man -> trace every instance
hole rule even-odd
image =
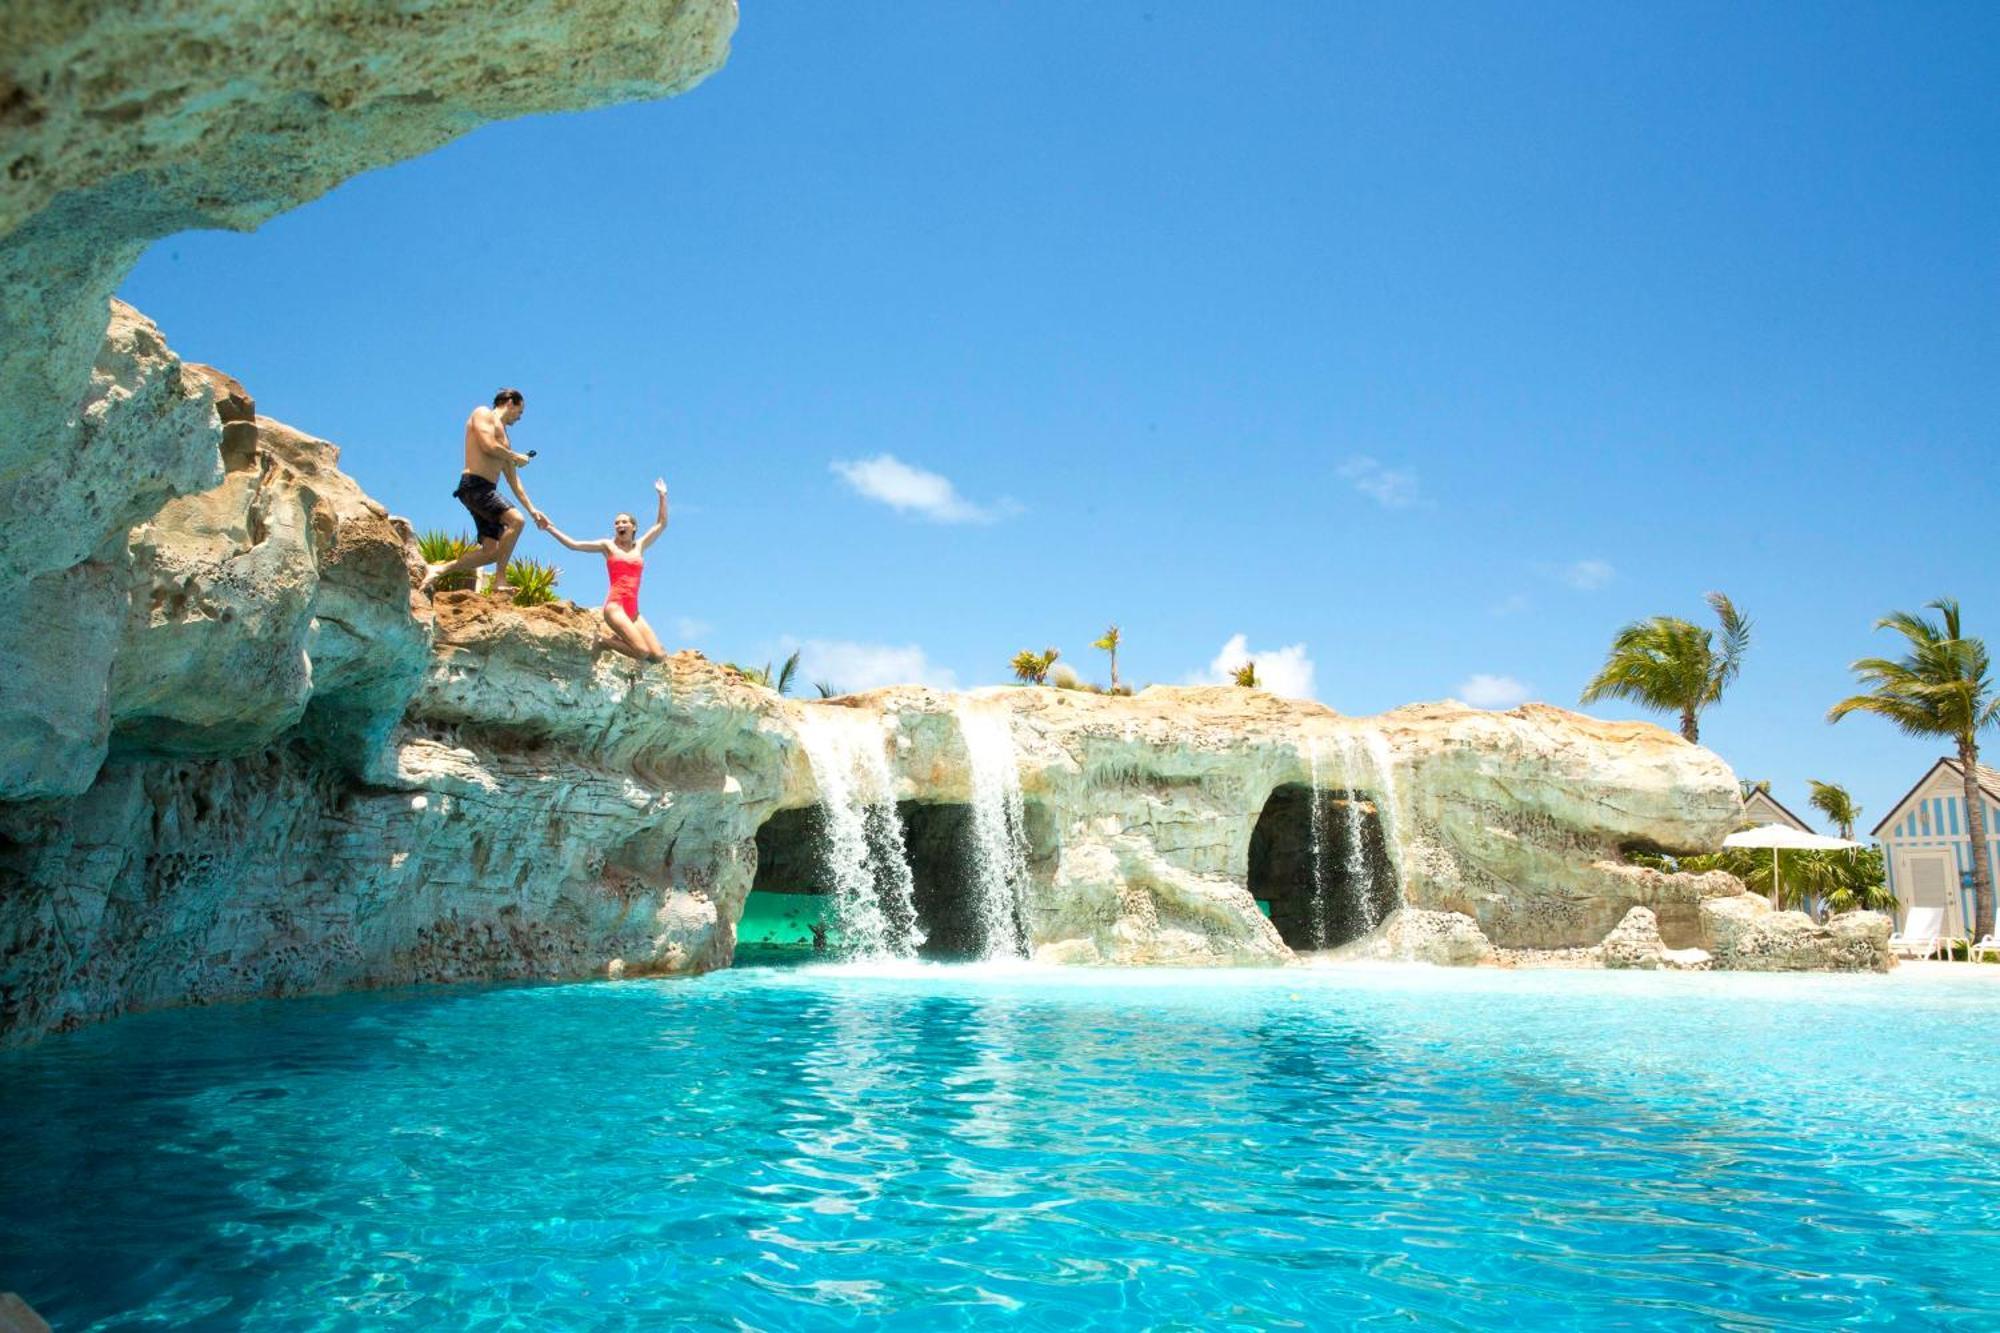
[[[504,388],[495,394],[492,407],[475,407],[465,426],[465,468],[454,495],[472,515],[479,543],[454,561],[429,565],[422,589],[428,594],[442,576],[494,564],[497,571],[490,593],[510,596],[514,590],[506,582],[510,557],[525,525],[520,513],[501,496],[496,485],[501,474],[537,524],[547,522],[525,493],[516,470],[530,461],[530,456],[513,451],[507,428],[518,422],[524,411],[524,397],[518,389]]]

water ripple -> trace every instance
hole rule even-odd
[[[2000,988],[1948,982],[1357,970],[1205,975],[899,967],[736,972],[697,981],[404,993],[151,1015],[0,1057],[0,1276],[66,1329],[175,1324],[262,1329],[412,1327],[811,1327],[1310,1328],[1391,1321],[1449,1328],[1654,1326],[1780,1328],[1846,1322],[1989,1328],[2000,1315],[2000,1157],[1989,1118],[2000,1089],[1989,1038]]]

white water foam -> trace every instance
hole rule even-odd
[[[849,958],[876,960],[913,958],[924,937],[916,921],[913,883],[881,726],[872,718],[842,708],[805,709],[797,731],[820,792],[823,836],[822,853],[831,884],[830,909],[841,952]]]
[[[953,709],[967,751],[971,780],[971,822],[973,837],[971,876],[975,910],[982,934],[982,956],[990,961],[1027,957],[1026,899],[1028,886],[1028,844],[1018,758],[1014,745],[1010,711],[960,700]]]
[[[1316,951],[1329,946],[1326,933],[1329,892],[1327,877],[1325,798],[1322,785],[1318,741],[1316,737],[1308,737],[1308,758],[1310,781],[1309,806],[1310,865],[1312,886],[1309,913],[1310,947]]]

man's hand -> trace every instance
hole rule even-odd
[[[534,522],[539,529],[546,531],[552,526],[550,521],[542,511],[531,509],[531,515]]]
[[[532,460],[530,455],[514,452],[510,452],[510,459],[515,467],[527,466]]]
[[[667,495],[667,489],[666,484],[663,479],[656,478],[655,484],[655,489],[658,494],[663,497]]]

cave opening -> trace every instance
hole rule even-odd
[[[736,963],[798,962],[827,953],[833,946],[831,903],[832,880],[825,862],[824,809],[817,805],[776,811],[756,833],[756,872],[737,927]]]
[[[818,804],[775,812],[756,834],[757,869],[737,932],[739,961],[806,960],[816,953],[837,955],[842,942],[831,896],[836,880],[829,866],[824,808]],[[977,846],[971,805],[959,803],[903,801],[897,805],[906,863],[910,871],[917,924],[925,936],[917,955],[930,960],[959,961],[985,957],[986,932],[978,900]]]
[[[1314,789],[1305,783],[1279,785],[1267,801],[1253,831],[1249,852],[1248,885],[1288,947],[1302,951],[1332,948],[1354,941],[1381,924],[1398,903],[1397,879],[1380,813],[1370,793],[1344,789]]]

